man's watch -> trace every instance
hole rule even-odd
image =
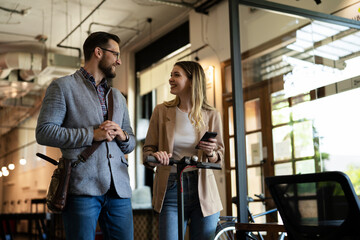
[[[129,134],[125,131],[123,130],[124,135],[125,133],[126,139],[122,142],[128,142],[129,140]]]

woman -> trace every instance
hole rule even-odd
[[[222,136],[222,125],[220,115],[207,101],[206,94],[205,74],[202,68],[197,62],[187,61],[181,61],[174,65],[169,82],[171,88],[170,92],[176,96],[174,100],[157,105],[151,117],[149,128],[143,149],[145,165],[156,169],[153,192],[153,204],[155,211],[159,212],[159,230],[160,240],[178,239],[177,206],[176,166],[169,166],[169,157],[179,160],[183,157],[197,155],[198,161],[220,163],[223,159],[224,146]],[[184,232],[190,219],[190,239],[201,239],[208,240],[213,239],[222,206],[214,175],[212,169],[197,169],[193,167],[185,169],[183,174],[184,210]],[[211,138],[207,141],[199,141],[206,131],[218,133],[217,138]],[[145,158],[150,155],[155,156],[160,164],[147,163]]]

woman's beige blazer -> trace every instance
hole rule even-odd
[[[145,162],[147,156],[157,151],[167,151],[169,154],[173,152],[176,111],[176,107],[169,107],[161,104],[156,106],[152,114],[145,142],[143,149],[144,163],[147,166]],[[201,209],[204,217],[211,215],[222,210],[222,206],[213,170],[209,169],[198,169],[199,175],[198,190]],[[216,154],[217,158],[216,163],[223,163],[224,145],[222,134],[223,134],[220,114],[216,111],[209,111],[203,110],[202,112],[204,121],[206,125],[204,129],[197,133],[198,141],[206,131],[217,132],[218,134],[216,138],[218,142],[218,146],[216,150]],[[160,212],[161,210],[167,187],[168,178],[170,173],[170,166],[157,166],[156,171],[153,189],[153,206],[155,211]],[[198,161],[206,162],[208,159],[202,150],[198,150]]]

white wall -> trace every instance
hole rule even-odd
[[[194,61],[195,56],[199,57],[199,62],[205,70],[210,66],[214,66],[215,70],[215,74],[214,83],[215,91],[211,90],[208,93],[214,92],[215,104],[216,109],[222,114],[222,94],[221,71],[221,62],[230,59],[230,38],[229,29],[228,6],[227,1],[222,1],[221,3],[211,8],[208,16],[191,10],[189,17],[190,23],[190,40],[192,52],[206,44],[209,45],[191,56]],[[223,205],[222,215],[224,215],[226,211],[226,192],[225,171],[224,169],[220,171],[214,171]]]
[[[228,5],[227,1],[222,1],[222,2],[210,9],[210,11],[208,15],[201,14],[191,10],[189,17],[190,21],[190,40],[192,47],[192,51],[206,44],[210,45],[205,49],[199,51],[200,60],[202,55],[213,55],[219,59],[217,60],[221,62],[230,58],[230,42]],[[207,49],[207,53],[203,52]]]

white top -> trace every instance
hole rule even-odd
[[[185,156],[190,156],[197,155],[197,149],[195,149],[198,142],[196,141],[197,139],[196,135],[195,128],[191,123],[187,113],[182,111],[177,107],[176,110],[176,115],[175,132],[174,137],[173,158],[177,160],[181,159]],[[172,166],[171,172],[176,172],[176,166]],[[188,168],[183,171],[197,170],[195,168]]]

